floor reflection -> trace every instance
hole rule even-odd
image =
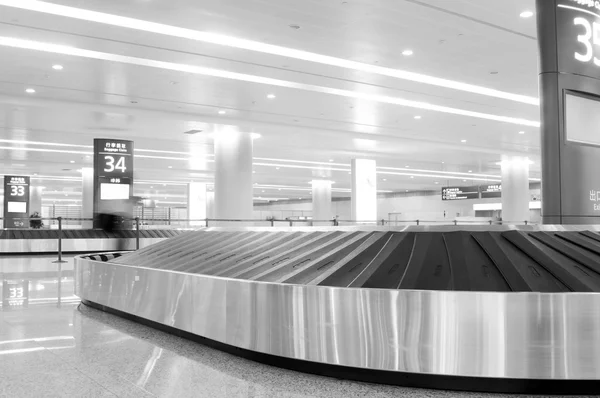
[[[3,311],[17,310],[37,305],[47,305],[54,304],[59,307],[63,304],[80,302],[74,293],[73,258],[65,258],[66,263],[54,263],[56,259],[52,256],[0,256],[0,305]]]

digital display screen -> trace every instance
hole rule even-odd
[[[578,95],[567,93],[565,99],[566,137],[567,141],[600,146],[600,98],[589,96]]]
[[[15,202],[9,201],[7,205],[7,212],[10,213],[27,213],[27,202]]]
[[[130,184],[122,184],[100,183],[100,200],[125,200],[129,199],[130,188]]]

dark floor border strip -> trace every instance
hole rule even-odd
[[[83,299],[82,303],[88,306],[162,331],[180,337],[244,358],[273,366],[301,372],[340,379],[345,379],[371,383],[430,389],[496,393],[540,394],[553,395],[594,395],[598,393],[600,380],[555,380],[511,379],[466,377],[386,371],[340,366],[282,357],[270,354],[261,353],[237,347],[216,341],[188,332],[134,315]]]

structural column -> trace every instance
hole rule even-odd
[[[521,224],[530,220],[529,201],[530,203],[529,180],[529,169],[530,161],[527,157],[504,156],[501,163],[502,185],[502,220],[506,223],[510,223]]]
[[[210,219],[214,219],[215,217],[215,195],[214,191],[207,191],[206,196],[206,204],[207,204],[206,208],[207,218]]]
[[[89,167],[85,168],[82,168],[82,190],[81,207],[82,211],[80,216],[85,219],[93,219],[94,215],[94,175],[93,168]],[[82,221],[82,229],[89,229],[93,228],[93,221]]]
[[[187,206],[188,218],[191,226],[205,225],[204,224],[203,220],[207,218],[207,183],[189,182],[187,189]]]
[[[351,164],[352,172],[352,216],[353,220],[362,221],[377,221],[377,190],[376,183],[377,179],[376,170],[376,163],[374,160],[360,159],[353,159]]]
[[[313,205],[312,214],[313,220],[322,221],[333,219],[332,210],[332,204],[331,200],[332,196],[332,181],[326,180],[312,180],[312,207]]]
[[[215,140],[215,218],[220,219],[239,219],[250,220],[253,215],[253,194],[252,171],[253,144],[251,134],[242,132],[228,130],[216,133]]]
[[[38,212],[41,217],[42,213],[42,194],[44,187],[40,186],[30,186],[30,196],[29,207],[28,211],[29,215],[33,214],[34,212]]]

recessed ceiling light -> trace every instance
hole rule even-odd
[[[257,173],[255,172],[257,171],[253,171],[253,174]]]
[[[406,56],[410,56],[414,54],[413,50],[407,49],[402,52],[402,55]]]
[[[334,162],[334,159],[329,159],[329,162]]]
[[[152,189],[155,187],[151,186],[149,187]]]
[[[466,143],[467,141],[468,140],[465,139],[461,140],[461,143]]]
[[[410,176],[411,179],[414,179],[414,176]]]
[[[169,169],[172,169],[174,167],[172,166],[168,166]]]
[[[384,178],[383,181],[387,181],[388,180]]]
[[[439,184],[440,183],[436,181],[435,184]]]
[[[467,171],[470,173],[472,173],[472,170]]]
[[[520,136],[521,135],[524,135],[525,133],[525,131],[519,131]]]
[[[269,99],[275,99],[276,97],[276,95],[272,94],[268,94],[267,97]]]
[[[463,182],[466,182],[468,180],[464,179]]]
[[[276,167],[276,170],[279,170],[280,168],[281,167]]]
[[[62,70],[64,69],[62,65],[56,64],[51,67],[55,70]]]
[[[73,160],[71,160],[70,163],[72,163],[72,164],[76,162]]]
[[[528,11],[523,11],[520,15],[521,18],[529,18],[533,16],[535,14],[531,11],[527,10]]]
[[[36,90],[32,88],[28,88],[24,91],[26,91],[26,93],[28,93],[32,94],[36,92]]]
[[[45,2],[35,2],[16,0],[4,1],[2,5],[82,20],[169,36],[204,42],[280,56],[367,72],[449,88],[516,101],[538,105],[540,99],[532,97],[503,92],[485,87],[477,86],[396,69],[386,68],[321,54],[298,50],[240,38],[222,35],[211,32],[188,29],[111,14],[92,11]]]
[[[414,119],[419,120],[423,117],[420,116],[414,116]]]
[[[260,76],[248,75],[221,70],[174,63],[160,62],[155,60],[108,53],[93,52],[78,48],[25,40],[8,37],[0,37],[0,46],[4,46],[64,54],[91,59],[98,59],[132,65],[137,65],[168,70],[180,71],[200,75],[217,77],[241,81],[249,81],[255,83],[268,84],[272,86],[287,87],[302,90],[376,102],[385,103],[414,108],[497,121],[540,128],[541,122],[505,116],[458,109],[429,103],[408,100],[403,98],[373,94],[361,93],[354,91],[313,85],[302,83],[274,79]],[[534,104],[539,106],[539,99],[534,99]]]
[[[405,168],[410,168],[410,166],[408,165],[406,165]]]
[[[218,111],[218,115],[219,114],[223,115],[226,114],[226,111],[222,110]]]

